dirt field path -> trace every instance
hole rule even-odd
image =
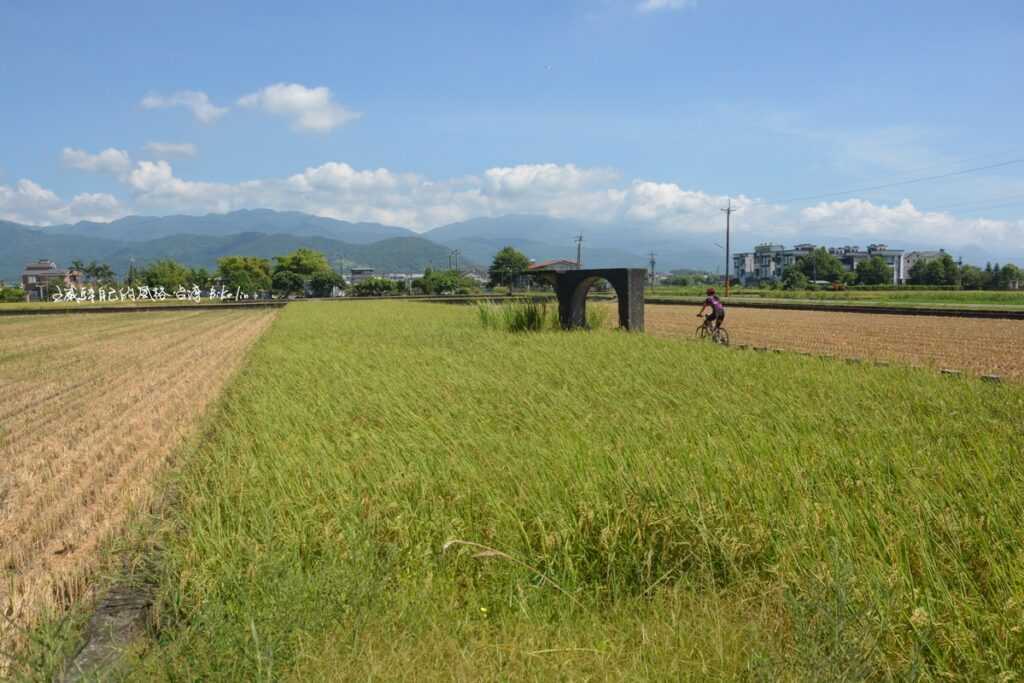
[[[246,349],[274,319],[276,310],[55,316],[0,319],[0,611],[20,624],[27,624],[46,607],[62,608],[80,597],[86,589],[98,546],[121,527],[129,510],[144,506],[156,474],[225,382],[240,365]]]
[[[978,375],[996,374],[1006,378],[1024,380],[1024,321],[823,312],[730,308],[727,313],[726,325],[733,345],[741,344],[848,358],[880,360],[917,366],[955,369]],[[647,333],[657,336],[672,338],[692,338],[699,321],[695,316],[698,306],[646,305],[645,312]]]

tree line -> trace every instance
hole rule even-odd
[[[428,267],[422,276],[410,282],[396,281],[380,277],[371,277],[354,284],[348,283],[343,276],[332,268],[324,254],[313,249],[301,248],[291,253],[270,259],[259,257],[231,255],[218,259],[216,269],[212,271],[202,267],[191,267],[171,259],[160,259],[137,268],[132,264],[123,278],[119,278],[108,264],[93,261],[87,264],[79,260],[72,261],[70,268],[83,273],[85,285],[106,286],[146,286],[152,289],[161,287],[170,292],[182,287],[206,289],[218,286],[232,292],[239,291],[252,297],[283,296],[330,296],[339,291],[345,291],[354,296],[377,296],[408,293],[439,294],[469,293],[477,289],[476,281],[455,270],[434,270]],[[0,288],[0,302],[24,301],[25,291],[18,287]]]
[[[915,262],[908,272],[907,284],[917,286],[955,287],[967,290],[1003,290],[1019,287],[1024,279],[1024,271],[1011,263],[1003,266],[988,264],[984,269],[970,265],[960,265],[948,254],[943,253],[939,257]],[[882,257],[877,255],[858,263],[853,271],[847,271],[839,259],[822,246],[809,253],[798,258],[795,263],[784,271],[782,281],[785,289],[805,289],[814,281],[823,281],[848,285],[877,286],[893,284],[893,269]]]

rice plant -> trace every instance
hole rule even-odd
[[[173,481],[179,503],[161,534],[154,639],[132,664],[139,680],[375,679],[810,680],[1012,680],[1024,663],[1024,565],[1021,561],[1020,521],[1024,515],[1023,439],[1024,387],[942,377],[932,371],[850,364],[789,354],[754,354],[636,334],[488,334],[467,308],[432,304],[381,304],[352,305],[343,316],[332,303],[291,305],[257,346],[213,415],[216,428]]]
[[[508,332],[535,332],[561,329],[557,303],[525,301],[501,303],[479,302],[477,306],[477,315],[482,326],[486,329],[502,330]],[[610,307],[602,304],[593,304],[587,307],[585,329],[601,329],[607,327],[610,316]]]
[[[517,301],[497,304],[482,301],[477,304],[478,317],[483,327],[515,333],[524,332],[535,332],[558,329],[559,325],[557,310],[557,306],[549,306],[548,302],[526,301]]]

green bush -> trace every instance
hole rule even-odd
[[[0,288],[0,303],[15,303],[24,301],[26,294],[23,289],[16,287],[9,288]]]

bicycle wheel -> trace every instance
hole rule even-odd
[[[715,334],[715,341],[721,345],[725,346],[729,346],[729,338],[727,330],[723,328],[719,328]]]
[[[703,340],[707,338],[709,333],[706,325],[702,325],[697,328],[696,333],[696,337]]]

